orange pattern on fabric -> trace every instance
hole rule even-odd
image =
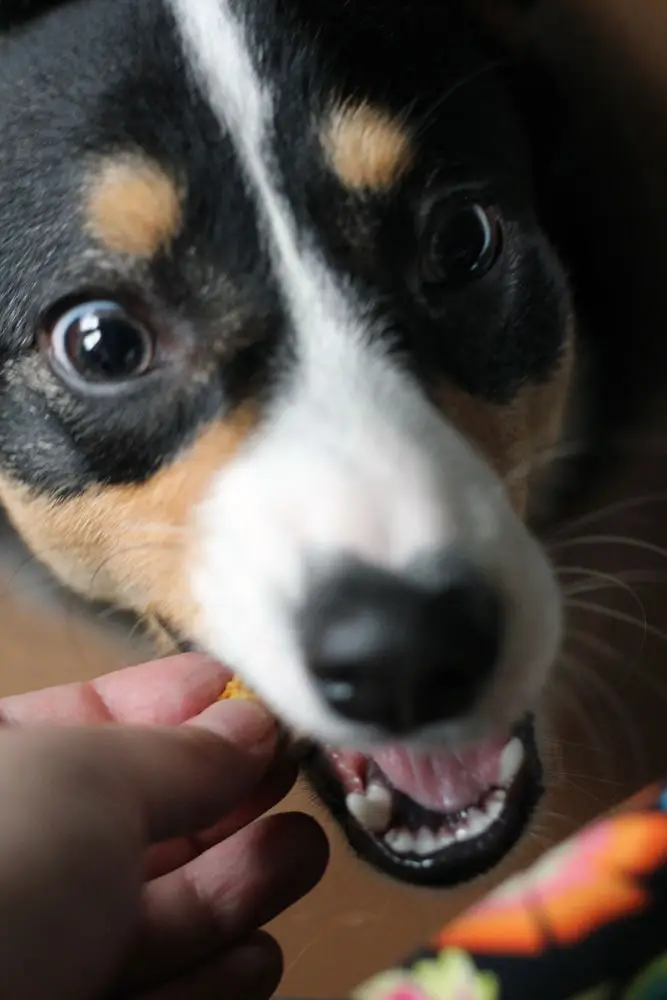
[[[649,902],[649,897],[639,882],[639,877],[653,870],[667,859],[667,816],[661,813],[623,814],[603,822],[552,852],[529,872],[513,879],[443,931],[436,939],[435,946],[441,948],[459,948],[480,954],[538,954],[551,940],[563,947],[576,942],[602,925],[639,911]]]

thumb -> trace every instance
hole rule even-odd
[[[197,831],[213,823],[254,787],[269,766],[275,744],[275,728],[259,706],[238,702],[207,711],[204,725],[168,730],[109,725],[92,728],[30,727],[0,730],[0,924],[0,964],[9,995],[45,998],[56,995],[74,998],[92,995],[93,986],[101,987],[128,943],[140,913],[144,848],[151,839],[164,839]]]
[[[112,752],[125,759],[133,793],[139,800],[144,818],[147,839],[152,842],[164,840],[202,830],[212,824],[250,794],[269,768],[275,756],[278,734],[275,721],[258,703],[247,701],[226,701],[214,705],[187,726],[169,730],[128,728],[120,731],[121,738]]]
[[[53,801],[57,793],[62,800],[71,797],[82,803],[107,802],[108,806],[122,807],[126,817],[141,825],[141,834],[147,842],[159,841],[199,831],[216,821],[253,790],[268,769],[276,752],[277,732],[275,721],[262,707],[251,701],[224,702],[214,705],[190,724],[176,728],[109,725],[90,727],[22,727],[0,731],[3,755],[0,759],[0,795],[7,791],[6,786],[22,787],[22,799],[34,796],[37,813]]]

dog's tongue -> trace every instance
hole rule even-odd
[[[373,752],[370,756],[393,786],[427,809],[439,812],[457,812],[481,800],[491,787],[499,783],[502,752],[507,740],[497,739],[460,748],[455,751],[419,752],[399,746],[384,748]]]

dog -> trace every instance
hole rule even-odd
[[[529,521],[545,457],[561,441],[574,401],[578,351],[576,312],[565,269],[539,215],[530,137],[496,47],[457,3],[424,3],[423,18],[401,0],[362,4],[289,0],[72,0],[18,17],[0,40],[0,499],[22,538],[62,583],[87,598],[129,609],[176,643],[207,651],[232,666],[287,727],[311,741],[307,771],[359,857],[393,878],[434,888],[453,885],[493,867],[519,841],[541,793],[542,773],[534,717],[561,643],[562,611],[556,575]]]

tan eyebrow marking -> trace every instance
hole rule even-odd
[[[87,231],[107,250],[116,253],[149,257],[173,240],[181,225],[181,194],[175,181],[157,162],[145,157],[135,154],[105,158],[88,177],[84,210]]]
[[[331,166],[343,184],[353,190],[382,191],[390,189],[407,170],[412,162],[414,151],[410,135],[403,123],[382,109],[367,102],[343,105],[334,109],[323,131],[321,140]]]

